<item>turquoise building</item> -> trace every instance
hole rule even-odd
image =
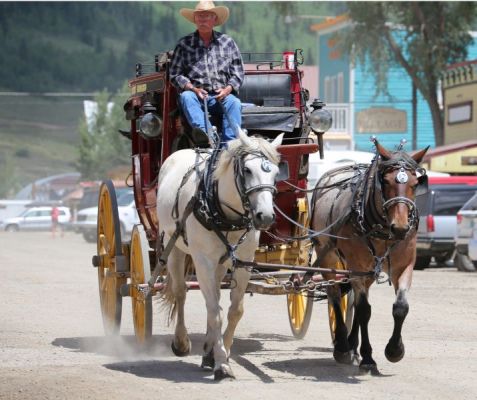
[[[317,34],[318,58],[317,62],[319,77],[318,90],[319,98],[327,104],[327,109],[333,113],[333,127],[324,136],[326,147],[330,149],[371,151],[373,147],[369,139],[374,134],[382,144],[390,149],[394,149],[403,138],[407,140],[406,150],[412,150],[414,143],[416,150],[429,145],[435,148],[435,143],[432,119],[428,105],[417,90],[415,98],[415,107],[413,107],[413,86],[410,78],[402,67],[392,68],[388,74],[388,91],[391,96],[375,95],[375,79],[360,65],[352,65],[348,56],[340,53],[337,46],[336,33],[349,25],[351,21],[345,14],[311,26]],[[477,58],[477,39],[469,48],[468,60]],[[413,130],[413,117],[416,123]],[[473,33],[474,38],[477,38],[477,33]]]

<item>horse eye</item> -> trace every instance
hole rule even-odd
[[[248,175],[252,174],[251,173],[251,170],[247,167],[244,167],[244,173]]]

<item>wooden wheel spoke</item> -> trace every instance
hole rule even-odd
[[[151,268],[149,258],[149,244],[144,229],[142,225],[136,225],[133,230],[131,237],[130,262],[130,267],[131,271],[130,276],[132,308],[134,328],[137,341],[141,344],[145,344],[152,334],[152,302],[151,297],[145,297],[143,293],[135,286],[146,283],[150,278],[150,274]]]
[[[98,275],[99,291],[104,328],[107,335],[115,334],[119,333],[121,320],[122,302],[122,298],[119,292],[119,288],[125,282],[125,278],[116,275],[116,257],[122,255],[120,228],[115,189],[111,181],[106,181],[101,185],[100,189],[98,209],[98,223],[97,254],[101,259],[100,266],[98,266]]]
[[[308,297],[305,293],[295,293],[287,295],[287,301],[289,318],[290,326],[292,330],[293,335],[297,338],[303,338],[307,331],[311,318],[312,309],[313,303],[313,299]]]

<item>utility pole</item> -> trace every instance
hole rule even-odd
[[[413,81],[412,86],[412,150],[416,150],[417,148],[417,89],[415,84]]]

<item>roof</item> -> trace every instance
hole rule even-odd
[[[448,70],[456,68],[460,68],[461,67],[470,65],[475,64],[477,64],[477,60],[468,60],[470,61],[466,61],[452,64],[447,66],[446,69]]]
[[[472,139],[474,140],[470,140],[441,146],[428,150],[423,160],[424,162],[429,161],[433,157],[443,155],[460,151],[471,148],[477,147],[477,139]]]
[[[328,18],[323,22],[311,25],[309,30],[316,31],[321,31],[330,28],[334,27],[338,27],[340,24],[344,24],[349,22],[351,19],[348,14],[344,14],[337,16],[334,18]]]

